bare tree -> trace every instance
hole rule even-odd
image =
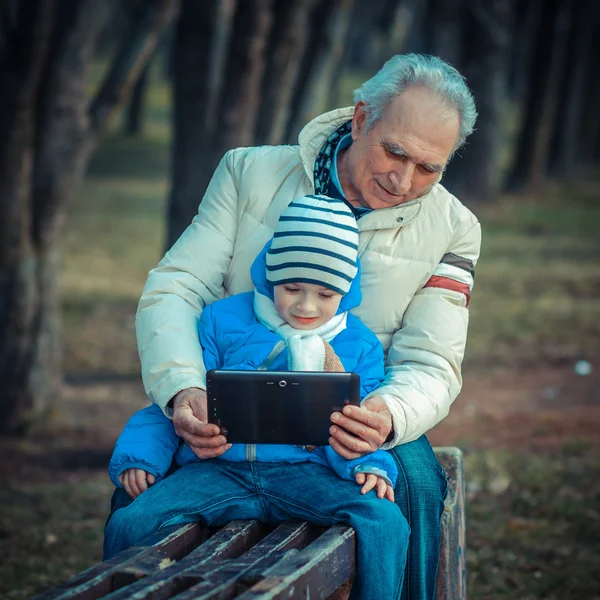
[[[463,64],[461,70],[474,94],[479,115],[476,131],[469,138],[467,143],[450,164],[445,180],[452,191],[468,202],[488,202],[495,199],[500,187],[500,160],[505,138],[505,129],[503,118],[506,109],[510,50],[512,39],[510,33],[513,29],[514,0],[471,0],[466,11],[463,24],[465,35]]]
[[[175,33],[172,64],[174,105],[173,110],[173,137],[171,166],[172,184],[168,205],[166,247],[170,247],[191,221],[197,209],[211,174],[217,163],[211,148],[217,115],[220,85],[233,13],[234,2],[183,0]]]
[[[58,243],[64,230],[66,207],[80,181],[100,133],[114,108],[123,101],[155,45],[160,31],[173,14],[175,0],[150,0],[140,5],[140,11],[95,97],[90,100],[87,91],[89,69],[92,63],[94,44],[109,5],[95,0],[61,0],[60,5],[52,0],[6,0],[0,9],[0,78],[5,84],[0,100],[0,200],[1,204],[0,269],[0,374],[3,384],[0,399],[0,432],[22,432],[33,417],[48,406],[56,395],[60,373],[60,344],[58,310]]]
[[[128,104],[125,116],[124,130],[125,134],[131,136],[140,135],[142,131],[145,113],[145,105],[146,93],[148,85],[150,66],[149,62],[141,73],[133,88],[130,100]]]
[[[512,166],[507,179],[506,186],[509,192],[526,188],[533,192],[539,192],[545,178],[551,138],[558,104],[560,78],[566,54],[566,49],[572,14],[569,0],[547,0],[543,5],[535,38],[524,108]]]
[[[316,113],[327,108],[326,103],[329,90],[333,86],[336,70],[340,68],[355,0],[332,0],[328,2],[317,2],[310,14],[308,43],[300,67],[300,73],[292,98],[285,138],[288,143],[296,143],[299,131]]]
[[[267,48],[266,65],[262,85],[260,107],[255,134],[255,144],[276,144],[282,142],[285,134],[285,129],[289,116],[293,93],[297,86],[300,69],[301,59],[307,48],[309,24],[309,17],[315,0],[275,0],[273,22]]]
[[[593,69],[592,40],[594,28],[597,24],[600,11],[595,0],[575,0],[572,5],[574,16],[570,33],[566,58],[564,62],[562,78],[558,88],[563,91],[560,95],[558,108],[555,115],[554,133],[548,167],[548,176],[555,178],[570,177],[581,164],[580,148],[582,139],[581,123],[589,124],[588,116],[584,113],[588,79],[596,79]]]

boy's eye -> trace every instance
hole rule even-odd
[[[299,291],[298,288],[289,287],[285,286],[284,288],[286,292],[291,293],[295,293]]]
[[[321,298],[326,299],[330,299],[334,296],[330,295],[321,293],[322,294],[319,294]]]

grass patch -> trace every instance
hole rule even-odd
[[[106,475],[102,474],[82,480],[41,484],[29,484],[20,482],[4,482],[0,489],[0,597],[7,599],[17,599],[26,598],[72,577],[101,559],[104,522],[109,509],[109,501],[112,488]]]
[[[518,598],[523,599],[571,600],[596,598],[600,588],[600,554],[596,551],[600,536],[600,458],[589,442],[582,440],[568,440],[562,450],[549,455],[539,456],[497,451],[469,455],[466,460],[469,497],[467,516],[469,596],[494,600]]]
[[[483,242],[471,309],[471,320],[466,367],[513,366],[530,366],[597,357],[600,346],[600,305],[597,301],[600,291],[600,274],[597,268],[600,257],[600,240],[597,229],[600,219],[600,207],[586,202],[592,183],[585,182],[585,193],[579,203],[576,188],[568,205],[551,197],[543,204],[516,198],[506,198],[497,205],[476,209],[483,226]],[[596,195],[600,197],[600,184],[596,183]]]

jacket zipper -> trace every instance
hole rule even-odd
[[[286,345],[285,340],[279,340],[273,348],[269,354],[263,362],[263,363],[256,369],[260,371],[264,370],[268,370],[276,359],[281,353],[284,349]]]
[[[256,444],[246,444],[246,461],[249,462],[255,462],[256,460]]]
[[[285,340],[280,340],[273,348],[261,365],[259,366],[257,370],[268,370],[273,363],[285,348],[286,344]],[[246,444],[245,453],[247,463],[248,462],[256,462],[256,444]]]

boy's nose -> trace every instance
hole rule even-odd
[[[309,297],[305,297],[300,300],[298,304],[298,308],[304,313],[308,314],[314,312],[315,308],[315,304],[313,300]]]

